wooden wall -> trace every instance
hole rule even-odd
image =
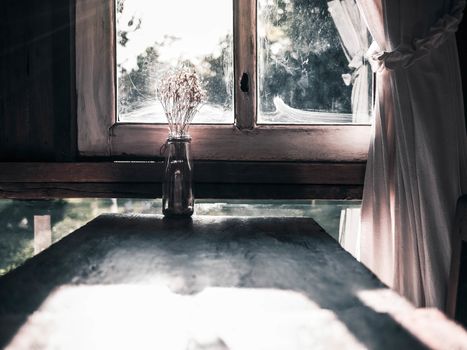
[[[0,161],[70,161],[77,160],[76,143],[76,104],[74,58],[74,0],[2,0],[0,15]],[[467,102],[467,19],[461,26],[458,36],[459,49],[464,85],[464,95]]]
[[[68,161],[76,159],[76,126],[74,68],[74,19],[73,0],[1,0],[0,11],[0,160],[25,161]]]

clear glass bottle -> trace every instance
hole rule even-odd
[[[167,140],[167,144],[165,160],[165,172],[163,184],[162,206],[164,216],[192,216],[194,209],[194,200],[192,188],[192,176],[193,164],[191,159],[190,150],[191,138],[187,135],[174,137],[170,135]]]

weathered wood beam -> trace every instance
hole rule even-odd
[[[365,163],[297,163],[275,162],[218,162],[200,161],[195,163],[194,170],[194,181],[201,183],[249,183],[272,184],[312,184],[335,185],[361,185],[363,181],[365,168]],[[85,183],[121,183],[162,182],[164,167],[163,162],[84,162],[82,163],[0,163],[0,182],[9,183],[52,183],[56,182]]]
[[[234,68],[235,72],[234,76],[235,104],[235,124],[240,129],[253,129],[256,123],[257,84],[256,63],[257,52],[256,23],[256,1],[246,0],[234,1],[234,45]]]
[[[162,183],[0,183],[0,198],[9,199],[44,199],[67,198],[161,198]],[[362,185],[346,185],[342,186],[332,185],[298,185],[276,184],[220,184],[194,183],[194,193],[196,198],[221,199],[350,199],[361,199],[362,193]]]
[[[365,167],[365,163],[296,163],[274,162],[201,162],[195,162],[194,173],[194,185],[195,195],[199,198],[308,199],[356,199],[361,198]],[[163,162],[87,162],[83,163],[0,163],[0,198],[16,198],[27,199],[81,197],[117,197],[156,198],[161,196],[161,189],[164,167]]]
[[[240,130],[231,125],[192,125],[190,129],[193,159],[198,160],[237,161],[332,162],[365,162],[367,158],[371,129],[370,125],[260,125],[251,130]],[[127,159],[132,160],[136,158],[155,159],[164,157],[160,154],[160,149],[164,144],[168,133],[166,125],[148,124],[116,123],[112,126],[110,137],[111,156],[118,159]]]

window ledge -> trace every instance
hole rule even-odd
[[[194,189],[197,198],[230,198],[301,199],[305,198],[316,199],[357,199],[361,198],[365,167],[364,162],[342,163],[271,162],[240,162],[196,161],[194,167]],[[163,162],[83,162],[79,163],[0,163],[0,198],[55,198],[78,197],[122,197],[153,198],[160,197],[163,174]]]

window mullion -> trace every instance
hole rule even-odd
[[[240,129],[251,129],[255,127],[257,110],[256,106],[257,102],[257,88],[256,84],[257,80],[256,68],[257,50],[256,8],[256,0],[234,0],[234,75],[235,84],[234,88],[235,98],[235,120],[236,126]]]

